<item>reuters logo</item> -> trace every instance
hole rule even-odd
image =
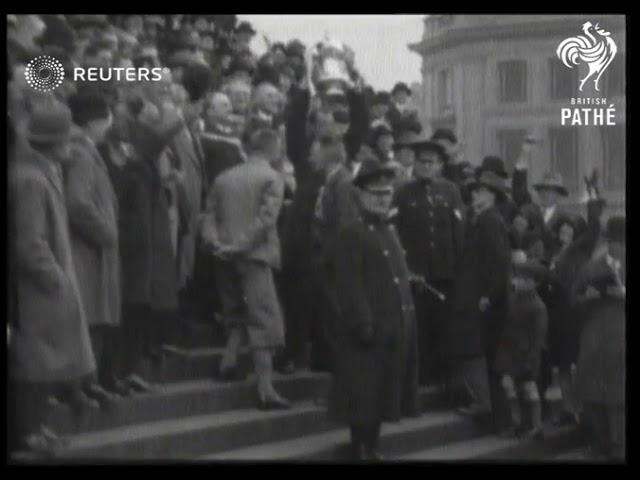
[[[65,73],[62,64],[56,59],[47,55],[43,55],[35,58],[29,62],[25,70],[25,77],[28,84],[36,90],[43,92],[48,92],[53,90],[60,86],[63,82]]]

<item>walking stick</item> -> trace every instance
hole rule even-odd
[[[425,277],[417,275],[412,275],[409,280],[417,283],[420,287],[436,296],[440,301],[444,302],[446,299],[446,295],[426,282]]]

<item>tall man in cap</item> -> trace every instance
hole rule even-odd
[[[275,131],[264,129],[254,132],[250,139],[250,153],[247,161],[220,174],[214,182],[207,198],[207,209],[201,223],[201,234],[204,246],[223,261],[217,263],[218,285],[226,320],[230,328],[226,350],[220,368],[220,375],[223,379],[238,378],[237,354],[244,337],[248,337],[257,376],[257,393],[258,407],[264,409],[289,408],[290,404],[275,391],[272,381],[272,358],[274,350],[284,345],[284,328],[282,314],[273,279],[273,268],[280,268],[280,243],[277,232],[276,223],[283,201],[284,183],[280,175],[271,166],[280,159],[282,147],[280,138]]]
[[[104,159],[97,149],[104,141],[112,123],[112,114],[105,100],[95,94],[86,93],[73,95],[69,101],[75,127],[73,132],[72,155],[73,160],[65,166],[65,190],[69,220],[74,264],[98,365],[97,383],[89,383],[86,388],[87,394],[105,404],[115,400],[108,391],[117,389],[116,371],[118,364],[119,340],[121,317],[121,282],[117,199]]]
[[[84,310],[73,263],[61,167],[70,157],[71,114],[66,106],[56,103],[43,110],[36,110],[29,119],[27,137],[33,152],[11,164],[9,174],[10,200],[13,207],[11,249],[16,267],[17,313],[8,348],[12,401],[10,420],[17,423],[9,430],[17,442],[13,446],[48,450],[60,443],[42,427],[47,397],[56,383],[74,384],[94,372],[96,367]],[[87,405],[90,401],[75,387],[75,406]]]
[[[416,289],[416,300],[419,338],[418,349],[420,361],[419,370],[421,384],[434,381],[447,383],[449,375],[444,347],[446,327],[450,321],[454,278],[463,245],[463,203],[457,186],[440,176],[445,160],[445,153],[441,146],[434,142],[422,140],[413,144],[416,159],[413,169],[414,179],[399,188],[394,196],[394,204],[398,210],[396,223],[402,244],[407,251],[407,261],[412,273],[423,277],[428,284],[443,294],[444,298],[436,295],[432,290]]]
[[[395,228],[387,222],[393,191],[391,184],[394,171],[381,165],[372,157],[364,160],[353,182],[357,190],[361,218],[347,226],[340,232],[336,245],[335,262],[340,319],[336,329],[336,343],[334,373],[334,385],[330,406],[331,416],[350,425],[354,460],[375,460],[380,458],[377,449],[381,422],[398,420],[402,415],[414,415],[418,412],[417,393],[415,314],[410,286],[410,276]]]
[[[463,248],[454,287],[454,308],[451,324],[451,351],[456,378],[467,387],[473,398],[473,404],[463,412],[471,414],[485,414],[492,410],[493,389],[499,391],[499,382],[493,382],[490,389],[488,365],[493,365],[493,357],[506,315],[508,284],[511,258],[507,228],[496,207],[496,203],[505,199],[504,180],[490,171],[485,171],[470,186],[472,198],[471,213],[465,222]]]

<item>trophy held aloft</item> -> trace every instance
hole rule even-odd
[[[313,63],[311,77],[316,89],[321,95],[325,96],[342,93],[344,95],[349,88],[353,87],[353,82],[349,70],[349,66],[353,61],[353,52],[351,49],[340,42],[325,39],[324,41],[317,44],[312,59]]]

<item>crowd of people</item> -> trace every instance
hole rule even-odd
[[[477,167],[461,159],[462,142],[447,128],[426,136],[406,84],[398,82],[390,92],[374,91],[357,70],[354,56],[346,56],[349,82],[323,84],[312,79],[306,46],[297,40],[270,44],[259,58],[250,49],[255,28],[231,15],[17,15],[8,17],[9,259],[9,367],[12,397],[11,448],[52,452],[65,441],[45,425],[46,411],[57,403],[65,403],[79,414],[93,408],[108,408],[127,397],[158,388],[141,375],[140,362],[162,358],[162,345],[172,343],[176,322],[224,323],[226,347],[217,378],[223,382],[247,378],[238,361],[239,348],[248,342],[255,370],[257,407],[264,409],[293,408],[273,386],[273,369],[286,373],[307,369],[331,371],[334,384],[328,402],[330,415],[350,425],[355,459],[377,459],[381,422],[420,414],[419,385],[439,385],[460,403],[460,414],[492,417],[497,433],[540,438],[544,415],[557,424],[587,424],[595,449],[606,458],[623,458],[625,411],[625,217],[612,216],[600,227],[604,202],[598,191],[597,172],[585,179],[587,219],[562,207],[568,193],[559,175],[550,172],[530,188],[527,174],[536,139],[527,138],[512,173],[498,156],[484,156]],[[69,73],[76,67],[162,68],[162,81],[74,81],[69,74],[53,92],[39,92],[25,82],[24,69],[30,60],[42,54],[57,58]],[[561,409],[551,400],[559,390]]]

